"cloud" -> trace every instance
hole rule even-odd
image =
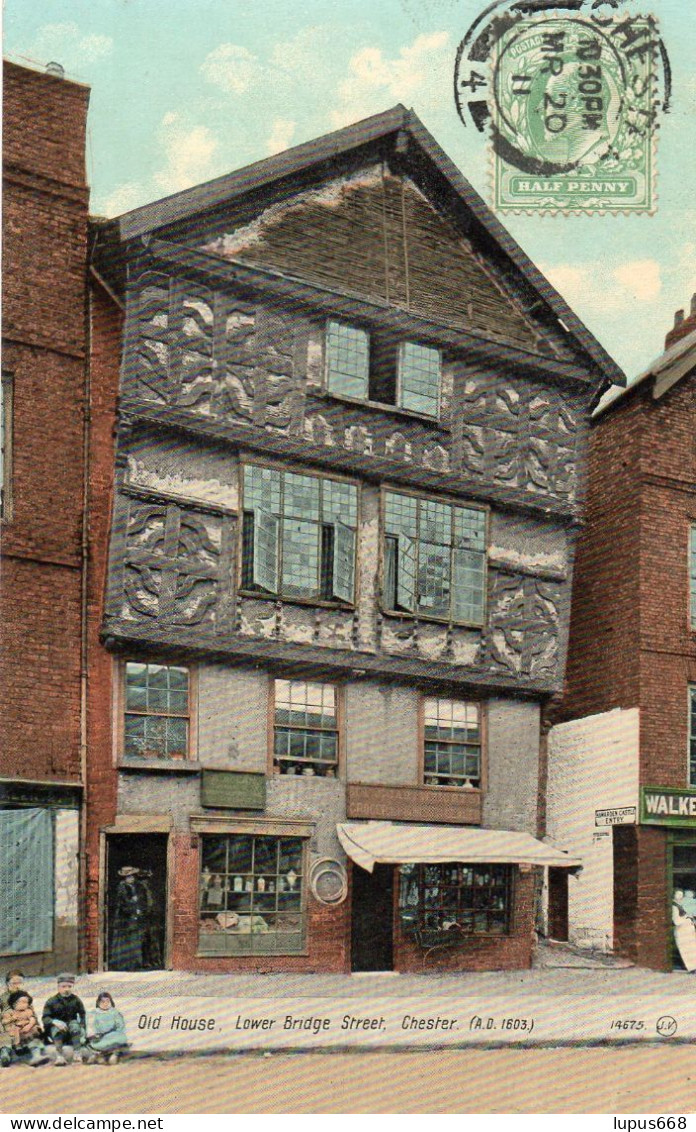
[[[655,259],[645,258],[625,262],[611,268],[599,263],[578,265],[564,264],[540,265],[540,269],[573,309],[577,310],[581,317],[598,317],[609,312],[617,315],[643,306],[648,313],[660,299],[662,291],[661,266]]]
[[[272,155],[282,151],[290,146],[296,127],[296,121],[281,118],[277,118],[273,122],[271,133],[267,140],[266,144],[267,152]]]
[[[137,207],[146,201],[147,197],[142,187],[136,183],[130,182],[118,186],[104,201],[101,211],[107,217],[114,217]]]
[[[155,174],[154,179],[159,191],[166,194],[176,192],[211,178],[214,174],[212,159],[218,147],[218,140],[206,126],[198,125],[189,126],[178,113],[170,112],[164,116],[160,129],[160,139],[164,149],[167,163],[164,169]]]
[[[334,126],[342,126],[377,110],[383,109],[386,102],[419,102],[420,107],[431,102],[442,75],[451,63],[447,52],[449,37],[447,32],[432,32],[419,35],[409,46],[403,47],[396,58],[386,58],[379,47],[366,46],[357,51],[350,60],[348,66],[349,75],[338,86],[339,104],[331,115]]]
[[[261,76],[262,70],[257,58],[245,46],[224,42],[208,54],[201,65],[200,69],[206,81],[226,92],[239,95],[244,93],[254,86]]]
[[[111,37],[95,34],[83,35],[76,23],[46,24],[38,30],[33,43],[28,50],[27,54],[38,63],[59,62],[68,70],[77,69],[83,64],[93,62],[111,53],[114,44]]]

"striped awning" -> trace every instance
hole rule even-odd
[[[430,863],[499,863],[559,867],[578,869],[583,865],[581,859],[570,855],[562,849],[522,832],[442,825],[426,825],[379,821],[338,823],[337,831],[340,842],[348,857],[368,872],[372,872],[375,864]]]

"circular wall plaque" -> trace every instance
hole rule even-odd
[[[316,862],[312,867],[310,873],[310,888],[313,895],[320,903],[331,905],[341,904],[346,897],[348,889],[346,869],[342,864],[334,859],[325,858]]]

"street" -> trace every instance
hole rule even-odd
[[[137,1058],[119,1065],[29,1069],[20,1065],[2,1072],[0,1079],[0,1111],[7,1113],[130,1113],[141,1114],[192,1113],[286,1114],[291,1113],[609,1113],[690,1113],[696,1108],[696,1067],[692,1045],[537,1049],[429,1051],[424,1053],[284,1054],[251,1054],[163,1059]]]

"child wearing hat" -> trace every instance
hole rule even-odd
[[[42,1022],[46,1035],[54,1043],[56,1050],[55,1065],[59,1066],[67,1064],[63,1051],[66,1044],[73,1048],[73,1061],[80,1064],[83,1060],[83,1048],[86,1038],[86,1013],[82,1000],[74,993],[75,975],[63,973],[57,976],[57,994],[48,999],[45,1004],[42,1017]]]

